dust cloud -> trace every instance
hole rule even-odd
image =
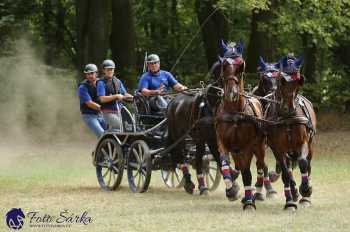
[[[46,66],[35,53],[29,42],[25,40],[20,40],[16,43],[14,56],[2,57],[0,59],[0,156],[18,152],[22,154],[31,147],[55,147],[58,143],[60,148],[63,144],[67,144],[67,146],[87,144],[96,142],[94,136],[85,128],[80,117],[78,97],[76,95],[77,84],[74,77],[75,73],[70,70],[64,70]]]

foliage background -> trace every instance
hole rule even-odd
[[[33,50],[34,55],[45,65],[54,68],[70,70],[78,83],[82,79],[81,68],[88,62],[101,63],[104,58],[113,58],[117,64],[119,74],[130,89],[136,88],[137,77],[141,74],[145,52],[160,54],[163,69],[170,70],[183,82],[191,86],[198,84],[199,80],[207,80],[209,68],[218,55],[222,53],[219,44],[221,37],[226,41],[236,41],[243,37],[245,44],[244,56],[247,62],[248,83],[253,86],[257,81],[255,74],[258,56],[263,56],[268,62],[275,62],[288,52],[292,52],[297,56],[305,54],[306,59],[302,68],[308,82],[303,90],[304,94],[311,99],[319,111],[327,110],[350,112],[350,81],[348,77],[350,70],[350,61],[348,57],[350,50],[350,0],[344,0],[244,0],[240,1],[230,0],[108,0],[101,1],[93,0],[36,0],[32,1],[18,0],[3,0],[0,4],[0,56],[5,57],[18,56],[16,49],[18,39],[25,37]],[[0,73],[2,80],[9,78]]]

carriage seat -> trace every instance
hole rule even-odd
[[[144,125],[140,128],[148,129],[154,126],[163,120],[166,116],[166,112],[157,110],[159,111],[153,109],[151,103],[150,105],[150,101],[149,97],[143,96],[139,91],[135,91],[134,96],[134,103],[137,121],[137,124],[141,124]]]
[[[143,115],[161,116],[162,117],[164,118],[166,113],[166,108],[163,108],[159,106],[156,102],[157,100],[157,96],[152,96],[148,97],[144,96],[139,92],[141,91],[136,91],[135,90],[134,99],[137,109],[138,114]]]

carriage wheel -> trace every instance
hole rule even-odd
[[[127,170],[129,186],[133,192],[137,192],[141,193],[147,191],[151,178],[152,166],[152,162],[150,154],[148,145],[142,140],[135,140],[131,145],[128,155],[127,166]]]
[[[168,188],[179,188],[183,187],[184,184],[183,173],[177,166],[174,170],[169,170],[161,169],[161,176],[163,180],[163,181]]]
[[[203,172],[206,185],[208,187],[209,191],[215,191],[219,185],[221,180],[221,175],[220,168],[214,158],[212,154],[208,154],[208,155],[203,156]]]
[[[124,167],[124,161],[122,149],[120,145],[116,139],[110,137],[102,140],[96,150],[96,172],[97,178],[99,183],[102,188],[109,191],[114,190],[119,187],[122,179]]]

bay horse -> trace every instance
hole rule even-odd
[[[277,86],[277,78],[279,75],[279,64],[277,63],[266,63],[262,57],[260,55],[258,62],[258,70],[257,74],[259,79],[258,85],[253,88],[252,94],[257,96],[264,97],[268,96],[276,90]],[[261,103],[263,107],[264,112],[265,110],[268,102],[264,100]]]
[[[182,92],[175,96],[170,102],[167,109],[168,127],[168,146],[170,146],[180,139],[184,135],[189,132],[189,134],[192,138],[196,146],[195,161],[195,165],[200,195],[208,195],[208,189],[205,184],[203,172],[203,164],[202,159],[205,152],[205,145],[207,144],[211,153],[220,168],[220,155],[218,151],[214,126],[214,117],[207,103],[205,95],[203,92],[193,93]],[[195,186],[191,179],[185,155],[186,141],[184,139],[170,151],[173,164],[174,165],[180,164],[180,168],[183,173],[185,181],[184,188],[188,194],[192,194],[194,190]]]
[[[258,96],[269,98],[273,97],[273,93],[277,90],[277,80],[280,74],[279,69],[281,63],[268,63],[264,61],[263,57],[260,56],[258,62],[258,73],[259,81],[257,86],[253,88],[252,94]],[[293,176],[292,170],[296,166],[295,162],[288,159],[287,164],[289,170],[289,174],[291,179],[291,189],[294,202],[297,201],[299,197],[298,190],[296,187],[296,183]],[[276,182],[280,176],[282,171],[280,167],[278,162],[276,162],[276,169],[271,171],[266,174],[267,170],[264,170],[264,175],[268,175],[271,182]],[[268,100],[263,99],[261,102],[263,107],[264,112],[265,112],[268,104]],[[287,57],[294,60],[296,59],[293,54],[288,54]]]
[[[244,95],[244,68],[245,64],[241,54],[234,58],[225,58],[221,59],[222,81],[224,91],[222,101],[219,106],[216,113],[216,135],[222,162],[224,179],[226,186],[226,192],[238,194],[236,181],[229,174],[224,168],[225,162],[231,154],[235,164],[241,171],[245,192],[244,196],[242,200],[244,210],[249,209],[256,209],[255,202],[252,192],[252,178],[250,166],[253,155],[255,155],[258,174],[256,188],[256,195],[261,195],[263,184],[263,170],[266,166],[264,159],[265,157],[265,137],[259,119],[263,119],[263,110],[261,104],[258,99],[251,97],[249,98]]]
[[[312,203],[310,199],[312,192],[312,187],[310,183],[311,167],[311,162],[313,154],[312,143],[314,135],[316,131],[316,115],[312,103],[303,96],[298,94],[300,86],[302,86],[304,81],[304,77],[300,75],[300,67],[304,57],[297,59],[291,59],[285,56],[280,63],[280,76],[278,77],[277,88],[274,94],[274,99],[280,103],[272,102],[270,103],[265,113],[265,119],[274,123],[267,126],[267,132],[268,144],[272,150],[276,159],[282,171],[282,178],[284,185],[284,189],[286,201],[284,208],[293,210],[297,209],[297,205],[293,202],[295,201],[292,190],[292,185],[294,181],[291,174],[292,170],[288,166],[288,162],[291,160],[298,163],[302,178],[301,184],[299,187],[299,191],[303,198],[298,202],[304,206],[308,206]]]

